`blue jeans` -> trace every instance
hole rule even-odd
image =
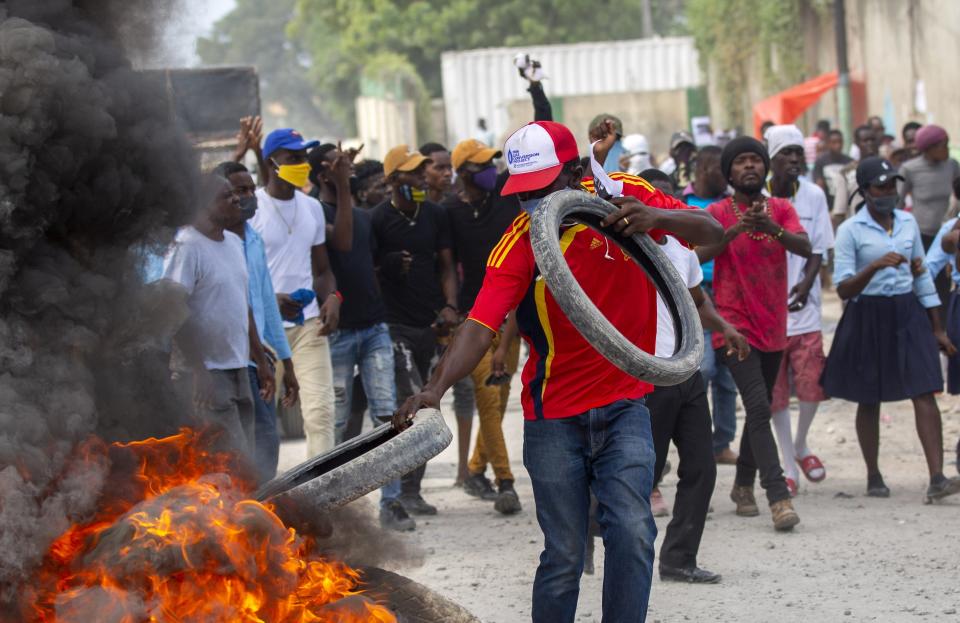
[[[649,412],[642,400],[622,400],[573,417],[558,419],[526,420],[524,426],[524,463],[532,482],[538,520],[545,542],[533,588],[532,618],[534,623],[573,623],[575,616],[587,542],[591,490],[598,501],[597,520],[602,529],[605,552],[603,596],[603,623],[632,623],[645,621],[651,584],[656,528],[649,503],[654,477],[655,454]]]
[[[330,347],[334,386],[336,419],[335,436],[337,443],[341,442],[350,416],[353,391],[354,372],[357,368],[367,398],[370,417],[375,426],[388,422],[396,408],[396,393],[393,344],[386,324],[380,323],[367,328],[339,330],[330,335]],[[400,479],[387,483],[381,490],[381,506],[398,497],[400,492]]]
[[[728,367],[716,360],[715,352],[711,345],[712,332],[705,329],[704,334],[705,345],[701,371],[705,381],[711,389],[712,414],[714,427],[713,436],[713,449],[715,455],[728,448],[735,438],[736,434],[736,408],[737,388],[732,376]]]
[[[259,394],[260,388],[257,373],[257,368],[249,365],[248,370],[254,406],[254,437],[255,447],[254,456],[257,476],[260,482],[265,482],[275,477],[277,472],[280,441],[277,425],[276,405],[273,401],[267,402],[262,399]]]

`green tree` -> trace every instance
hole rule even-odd
[[[266,130],[289,126],[298,128],[309,135],[320,136],[342,136],[345,128],[329,112],[329,102],[316,96],[313,84],[308,78],[312,69],[312,60],[297,40],[287,37],[287,27],[295,15],[297,0],[237,0],[235,8],[216,23],[210,36],[197,41],[197,51],[203,63],[209,65],[251,65],[257,68],[260,81],[262,106]]]
[[[412,67],[421,80],[406,80],[417,100],[441,94],[440,56],[443,51],[500,46],[515,46],[640,38],[641,34],[641,4],[635,0],[509,0],[485,3],[465,0],[297,0],[297,17],[290,24],[288,34],[302,45],[314,62],[309,75],[318,92],[335,94],[339,120],[346,124],[352,121],[354,98],[361,93],[365,80],[372,78],[371,72],[382,74],[376,60],[387,53],[399,66]],[[654,13],[655,26],[669,34],[679,28],[674,14],[666,15],[658,11]]]

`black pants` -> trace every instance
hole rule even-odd
[[[744,429],[741,439],[740,453],[737,463],[735,484],[753,487],[758,469],[760,474],[761,483],[770,504],[790,497],[786,484],[771,426],[771,411],[770,406],[772,391],[778,375],[782,351],[764,352],[753,348],[745,361],[738,361],[736,354],[727,357],[725,348],[715,350],[717,357],[728,366],[740,393],[746,413]]]
[[[946,303],[949,299],[951,284],[951,280],[945,267],[941,272],[936,275],[932,275],[936,289],[942,303],[939,309],[941,323],[945,325],[946,321],[947,305]],[[936,236],[921,235],[921,240],[925,253],[928,252],[931,245]]]
[[[396,324],[389,324],[389,330],[394,347],[397,399],[398,408],[408,398],[421,390],[428,378],[431,364],[437,350],[436,334],[431,327],[422,328]],[[420,495],[421,482],[425,472],[425,464],[402,477],[401,482],[401,495]]]
[[[696,568],[698,552],[716,478],[716,468],[712,439],[712,422],[703,379],[699,371],[694,376],[679,385],[667,387],[658,387],[646,397],[646,404],[650,412],[652,432],[656,454],[655,475],[658,482],[665,464],[670,441],[674,442],[679,452],[678,481],[673,513],[660,552],[660,565],[679,568]]]

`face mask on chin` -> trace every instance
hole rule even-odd
[[[544,199],[544,197],[538,197],[540,198],[529,199],[520,201],[521,208],[528,214],[532,216],[533,212],[537,209]]]

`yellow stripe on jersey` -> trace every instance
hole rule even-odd
[[[548,314],[546,302],[546,283],[542,276],[538,276],[535,286],[535,302],[539,319],[547,342],[548,351],[545,359],[544,376],[541,388],[541,401],[544,398],[548,381],[551,373],[551,367],[555,354],[554,340]],[[587,225],[578,224],[571,227],[564,232],[560,240],[561,254],[565,255],[567,250],[573,241],[577,233],[588,229]]]
[[[614,180],[621,181],[624,183],[642,187],[652,192],[656,191],[646,180],[641,177],[621,172],[615,172],[610,174],[610,178]]]
[[[529,229],[529,215],[525,213],[516,218],[511,226],[491,252],[488,258],[487,265],[489,267],[498,268],[516,243]]]

